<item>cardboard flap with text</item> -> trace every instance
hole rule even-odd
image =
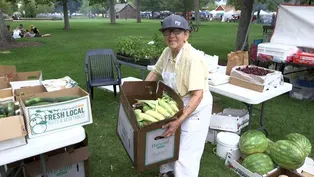
[[[16,74],[17,70],[16,72],[16,67],[14,66],[5,66],[1,65],[0,68],[0,77],[5,77],[6,79],[6,80],[10,81],[12,77]]]

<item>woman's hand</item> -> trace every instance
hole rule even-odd
[[[151,71],[146,78],[145,81],[156,81],[158,79],[158,75],[152,71]]]
[[[162,136],[166,138],[172,136],[173,136],[177,129],[181,124],[182,122],[181,123],[180,119],[176,119],[178,120],[174,120],[162,126],[162,128],[168,128],[163,134]]]

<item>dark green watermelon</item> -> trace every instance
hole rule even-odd
[[[242,165],[249,170],[254,173],[259,173],[257,174],[263,175],[272,170],[276,167],[275,166],[270,156],[267,155],[263,153],[254,153],[256,154],[252,154],[246,157],[243,162]]]
[[[268,142],[267,138],[263,132],[256,130],[249,130],[242,135],[241,134],[239,145],[241,152],[247,155],[253,154],[256,153],[261,153],[265,152],[268,147]]]
[[[304,150],[297,145],[297,144],[292,141],[288,140],[279,140],[274,143],[271,149],[271,157],[276,164],[281,167],[286,169],[293,170],[297,169],[303,165],[305,160],[305,154]]]
[[[291,133],[287,135],[286,134],[285,139],[286,139],[294,142],[305,151],[305,155],[308,156],[311,152],[312,147],[311,143],[308,138],[307,139],[304,135],[297,133]]]

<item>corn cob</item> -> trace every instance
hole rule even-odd
[[[141,110],[139,109],[135,109],[134,112],[135,110],[135,114],[138,122],[142,121],[144,119],[140,116]]]
[[[162,120],[166,118],[161,114],[155,111],[151,110],[147,110],[146,112],[145,110],[145,113],[159,120]]]
[[[157,112],[161,114],[165,117],[167,118],[171,116],[164,108],[158,105],[156,107]]]
[[[176,114],[179,110],[177,106],[177,103],[174,101],[170,101],[169,104],[172,109]]]
[[[175,114],[175,113],[172,109],[169,104],[167,104],[164,100],[160,99],[158,99],[158,105],[159,105],[165,109],[171,116]]]
[[[148,105],[144,105],[143,108],[144,113],[145,112],[149,110],[151,110],[153,109],[148,106]]]

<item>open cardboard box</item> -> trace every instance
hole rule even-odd
[[[170,121],[174,120],[176,116],[179,117],[183,111],[183,103],[181,99],[171,88],[160,82],[158,92],[156,95],[157,82],[136,81],[134,82],[124,82],[121,87],[120,104],[117,123],[117,134],[128,155],[137,171],[141,171],[157,167],[160,165],[170,162],[177,161],[179,153],[180,135],[181,129],[178,128],[174,136],[166,138],[159,137],[167,130],[160,127]],[[134,110],[133,111],[132,104],[136,103],[135,99],[156,99],[161,97],[164,90],[166,91],[168,95],[174,99],[178,103],[179,111],[175,116],[140,128],[137,122]]]
[[[8,149],[27,144],[26,138],[25,137],[27,134],[24,123],[24,120],[23,116],[19,115],[15,115],[17,116],[14,116],[3,118],[0,119],[0,151],[3,150]]]
[[[3,77],[6,81],[10,81],[15,74],[16,74],[17,70],[16,71],[16,66],[10,65],[4,66],[6,65],[0,65],[0,77]]]
[[[26,95],[30,95],[34,94],[39,93],[47,92],[46,88],[42,85],[37,85],[39,86],[35,86],[23,87],[19,89],[14,90],[14,95],[16,100],[18,101],[20,98],[22,94],[22,96]]]
[[[7,82],[5,77],[0,77],[0,90],[12,90],[11,86],[8,81]]]
[[[20,104],[25,116],[25,120],[29,138],[32,138],[45,135],[49,133],[52,133],[66,129],[76,126],[80,126],[90,124],[93,122],[92,117],[92,113],[89,94],[84,90],[79,87],[75,87],[56,91],[39,93],[26,95],[22,96],[20,100]],[[30,106],[26,107],[24,103],[25,100],[36,97],[42,97],[51,98],[62,97],[64,96],[80,96],[80,98],[74,99],[67,101],[35,106]]]
[[[48,177],[85,177],[89,176],[89,155],[87,143],[84,142],[85,140],[81,142],[74,145],[69,146],[52,151],[45,154],[46,158],[46,165],[47,169]],[[24,160],[25,166],[26,177],[42,177],[41,164],[39,156],[35,156]]]
[[[40,71],[33,71],[31,72],[19,72],[14,75],[10,81],[10,83],[12,87],[13,90],[18,89],[22,87],[32,86],[43,85],[41,84],[42,80],[42,72]]]
[[[4,104],[10,102],[14,102],[15,100],[15,98],[14,97],[11,89],[7,89],[3,90],[0,90],[0,104]]]

